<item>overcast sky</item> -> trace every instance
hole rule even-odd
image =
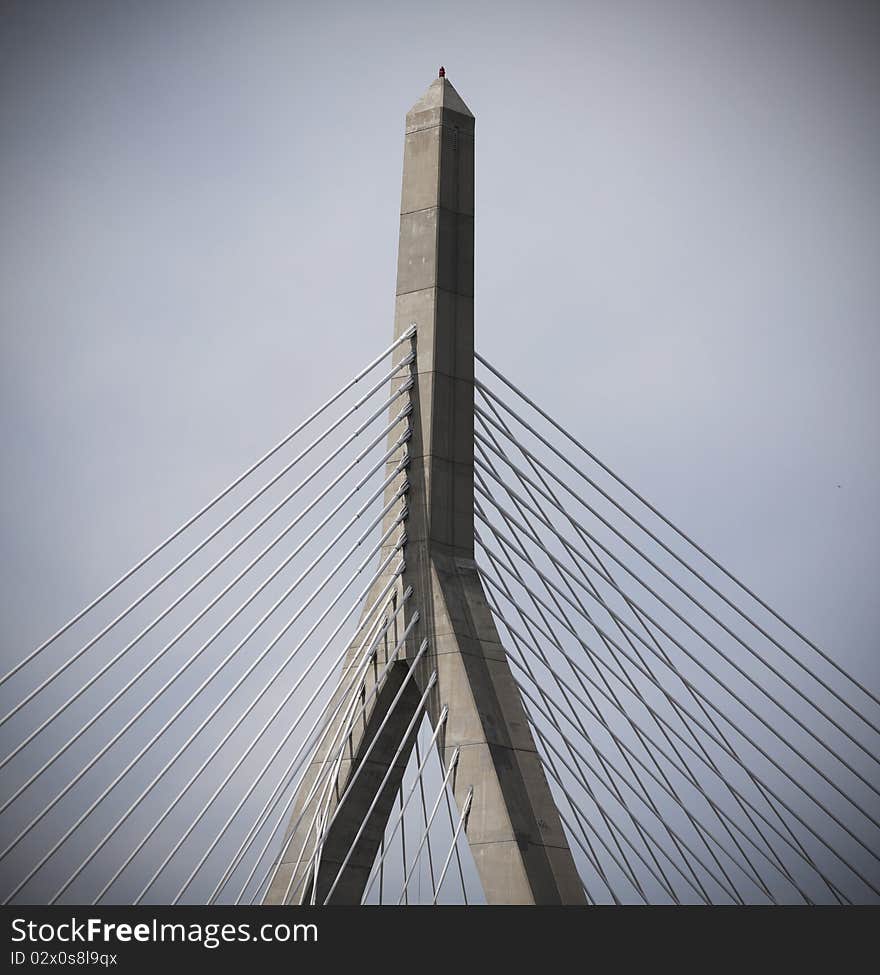
[[[611,465],[873,688],[878,685],[880,445],[880,8],[872,2],[456,2],[167,2],[7,0],[0,5],[0,389],[3,459],[0,492],[0,613],[4,656],[18,660],[391,341],[404,115],[443,65],[476,118],[476,346]]]

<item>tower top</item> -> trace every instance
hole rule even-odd
[[[421,98],[415,103],[408,114],[413,114],[440,108],[448,109],[469,117],[473,117],[471,112],[451,83],[445,76],[445,68],[441,67],[439,77],[433,81]]]

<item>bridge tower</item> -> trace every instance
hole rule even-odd
[[[406,645],[350,737],[329,807],[345,798],[326,835],[316,870],[309,843],[309,805],[321,800],[313,787],[328,759],[327,750],[315,754],[295,802],[288,832],[294,832],[264,902],[305,902],[330,903],[360,903],[425,708],[438,733],[437,741],[444,767],[455,761],[450,779],[460,811],[469,803],[465,831],[489,904],[585,904],[584,893],[474,561],[474,116],[442,71],[406,116],[394,338],[416,325],[413,341],[396,347],[396,362],[414,350],[411,374],[394,380],[394,389],[411,380],[412,428],[408,467],[386,491],[390,501],[408,477],[405,569],[395,580],[392,565],[376,583],[368,607],[390,582],[401,610],[383,644],[371,674],[374,681],[402,633]],[[362,646],[369,620],[365,617],[349,654]],[[387,512],[386,527],[393,523],[395,511]]]

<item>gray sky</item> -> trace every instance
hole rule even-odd
[[[47,2],[0,4],[0,390],[2,437],[0,612],[4,656],[18,660],[391,340],[403,116],[443,65],[477,119],[476,346],[623,475],[871,686],[878,686],[878,553],[880,245],[878,11],[872,3],[727,2],[502,3]]]

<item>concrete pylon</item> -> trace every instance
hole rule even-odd
[[[417,324],[411,391],[413,435],[409,446],[409,489],[404,572],[393,584],[398,601],[409,586],[413,592],[382,642],[367,679],[366,693],[416,612],[420,614],[406,640],[404,659],[393,664],[390,674],[349,739],[328,807],[331,812],[362,765],[325,840],[315,881],[307,832],[313,814],[306,799],[328,756],[316,753],[296,800],[290,828],[296,833],[269,889],[265,903],[280,903],[287,888],[298,890],[293,901],[322,903],[345,862],[330,903],[359,903],[409,757],[412,741],[401,741],[417,714],[430,674],[438,675],[427,699],[427,710],[435,726],[445,706],[449,711],[438,741],[445,768],[457,748],[460,755],[452,782],[459,809],[474,787],[466,834],[489,904],[585,904],[584,892],[521,703],[474,561],[474,387],[473,383],[474,117],[442,72],[406,116],[394,337]],[[384,778],[387,784],[346,864],[346,856]],[[366,602],[370,605],[389,581],[397,560],[393,559]],[[349,654],[358,653],[371,620],[366,618]],[[426,640],[427,645],[410,680],[406,674]],[[406,342],[395,353],[398,362],[411,351]],[[400,511],[393,508],[386,517],[386,528]],[[390,538],[382,555],[389,555],[396,538]],[[397,440],[402,428],[390,431],[390,443]],[[399,488],[399,481],[388,488],[389,500]],[[395,389],[409,377],[394,380]]]

